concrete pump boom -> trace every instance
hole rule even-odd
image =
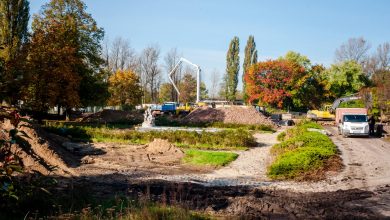
[[[177,86],[174,82],[172,78],[172,76],[180,65],[184,62],[189,64],[193,66],[197,69],[197,91],[196,102],[198,103],[200,100],[200,84],[201,80],[200,75],[201,70],[199,66],[191,62],[184,58],[180,58],[179,62],[178,62],[169,74],[169,79],[172,84],[174,87],[179,96],[180,96],[180,92]]]

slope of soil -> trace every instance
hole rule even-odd
[[[256,111],[253,107],[247,106],[240,107],[236,106],[231,107],[215,108],[205,107],[197,108],[184,118],[183,120],[191,123],[204,122],[218,122],[240,124],[255,124],[274,125],[273,122],[262,114]]]
[[[12,150],[19,156],[22,161],[25,171],[36,171],[41,173],[45,175],[52,174],[67,175],[71,175],[75,173],[68,167],[64,161],[58,154],[56,150],[39,134],[39,129],[34,128],[33,125],[21,121],[19,131],[21,135],[21,144],[13,144]],[[0,130],[9,130],[13,128],[9,120],[5,120],[4,123],[0,123]],[[5,138],[8,139],[8,136],[3,134],[1,138]]]
[[[104,123],[108,123],[123,122],[128,121],[139,124],[142,123],[143,119],[143,115],[141,111],[129,111],[113,110],[105,109],[103,110],[98,112],[87,116],[80,119],[81,122],[87,122]]]

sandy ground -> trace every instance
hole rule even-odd
[[[178,163],[174,164],[157,163],[143,146],[101,143],[93,144],[95,148],[105,153],[100,155],[89,155],[82,158],[82,164],[75,169],[81,175],[116,174],[121,174],[144,180],[158,179],[170,181],[199,183],[206,186],[230,186],[245,185],[298,192],[322,192],[353,189],[357,188],[367,190],[372,190],[379,186],[390,184],[390,143],[386,142],[379,138],[344,138],[338,135],[334,127],[326,128],[334,135],[330,137],[340,150],[344,165],[343,171],[339,173],[329,173],[326,180],[315,182],[271,181],[266,175],[267,167],[271,161],[269,152],[272,146],[277,142],[276,137],[282,130],[275,133],[262,133],[254,134],[260,146],[244,151],[237,151],[239,157],[233,162],[227,166],[217,169],[211,167],[197,168]]]
[[[161,179],[171,181],[182,181],[198,183],[208,186],[230,186],[243,185],[262,186],[271,184],[266,175],[266,167],[270,164],[269,152],[270,148],[277,142],[276,137],[282,130],[275,133],[258,133],[254,135],[259,145],[246,151],[235,151],[235,153],[239,154],[238,158],[229,165],[213,171],[209,173],[202,174],[190,173],[191,174],[169,176],[165,175],[160,175],[153,177],[156,179]]]

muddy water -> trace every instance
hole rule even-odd
[[[143,199],[170,204],[174,204],[183,206],[193,210],[204,211],[218,216],[233,217],[238,217],[246,219],[260,218],[261,219],[328,219],[385,219],[387,217],[366,205],[375,206],[379,204],[375,199],[377,192],[366,191],[355,189],[342,191],[309,193],[299,193],[282,190],[273,190],[244,186],[207,187],[198,184],[157,181],[121,184],[116,181],[111,183],[106,182],[92,183],[90,178],[87,184],[97,191],[100,196],[106,196],[120,193],[124,193],[132,198]],[[387,193],[384,197],[390,196],[390,187],[388,186],[381,189]],[[371,200],[371,204],[366,202]]]

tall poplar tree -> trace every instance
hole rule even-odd
[[[238,75],[240,66],[239,65],[239,39],[236,35],[231,41],[229,46],[229,50],[228,50],[226,59],[227,63],[226,69],[225,86],[225,98],[230,101],[234,101],[237,89],[238,81]]]
[[[6,100],[9,102],[15,102],[17,98],[18,90],[20,86],[20,77],[23,71],[21,69],[23,65],[21,61],[26,60],[21,56],[26,56],[23,52],[23,47],[28,39],[29,4],[28,0],[0,0],[0,62],[2,67],[0,73],[0,99]]]
[[[253,64],[257,62],[257,55],[256,44],[254,40],[254,36],[252,35],[250,35],[247,41],[247,43],[245,49],[245,56],[243,66],[243,74],[242,78],[243,82],[243,97],[245,102],[247,102],[248,98],[247,92],[246,89],[246,83],[244,79],[249,67]]]

